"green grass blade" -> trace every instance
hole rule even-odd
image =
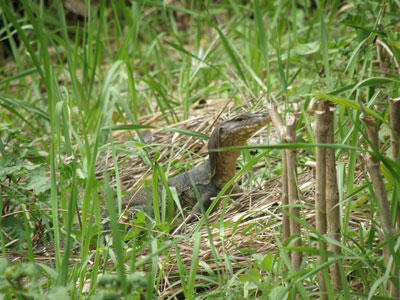
[[[24,109],[25,111],[30,112],[36,114],[47,121],[49,121],[49,115],[41,109],[24,101],[11,98],[12,97],[7,97],[6,95],[0,94],[0,101],[1,101],[8,104],[9,105],[15,106],[15,107]]]
[[[214,27],[218,34],[223,45],[225,50],[230,58],[234,66],[240,77],[247,86],[248,84],[246,78],[240,66],[232,48],[232,46],[228,39],[222,32],[219,28],[218,25],[214,25]]]
[[[194,241],[193,248],[193,253],[192,255],[193,259],[191,263],[188,279],[188,283],[187,287],[188,293],[189,291],[191,295],[196,295],[195,288],[195,284],[197,275],[197,271],[199,263],[200,250],[201,246],[201,236],[199,232],[196,232],[193,236]],[[192,297],[188,298],[192,300]]]
[[[16,80],[27,77],[28,76],[32,75],[38,72],[37,69],[38,68],[32,68],[27,70],[19,72],[19,73],[8,77],[0,81],[0,88],[1,86]]]
[[[328,48],[329,48],[328,42],[329,38],[328,39],[328,34],[325,22],[324,13],[324,9],[325,1],[323,0],[319,2],[319,6],[320,26],[321,44],[323,60],[324,68],[325,73],[328,85],[328,89],[330,89],[334,85],[332,81],[329,60]]]

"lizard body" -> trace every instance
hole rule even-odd
[[[175,187],[182,207],[192,207],[194,212],[200,212],[200,207],[197,200],[193,186],[195,184],[200,196],[200,200],[206,210],[211,205],[211,198],[216,196],[231,178],[235,175],[236,163],[237,159],[240,154],[240,150],[228,150],[230,151],[209,152],[209,159],[202,164],[186,172],[168,179],[168,186]],[[235,118],[219,123],[213,131],[208,144],[208,150],[236,146],[243,146],[248,139],[257,131],[266,125],[270,120],[269,114],[264,113],[247,113],[236,116]],[[149,203],[152,203],[152,187],[145,187],[123,197],[123,205],[128,208],[137,210],[142,209],[149,210]],[[163,187],[162,182],[158,186],[159,197],[161,202],[161,194]]]

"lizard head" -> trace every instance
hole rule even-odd
[[[214,130],[211,136],[208,149],[211,149],[234,146],[241,146],[257,131],[263,127],[270,122],[270,116],[266,113],[244,113],[233,118],[229,120],[219,123]]]
[[[266,113],[245,113],[223,122],[219,123],[215,128],[210,138],[208,146],[209,150],[214,149],[235,146],[243,146],[248,139],[257,131],[271,121],[270,116]],[[240,150],[232,150],[217,152],[210,151],[209,154],[212,176],[221,174],[224,174],[223,178],[228,178],[232,173],[232,177],[236,166],[236,159],[240,154]]]

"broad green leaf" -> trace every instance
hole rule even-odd
[[[378,86],[382,84],[389,83],[393,82],[400,83],[400,80],[392,78],[380,77],[372,77],[361,81],[353,87],[353,88],[350,93],[351,94],[356,90],[359,88],[363,87]]]
[[[388,40],[389,44],[394,47],[395,47],[400,50],[400,41]]]
[[[294,53],[295,53],[299,55],[307,55],[312,54],[320,50],[320,45],[319,41],[314,41],[316,42],[311,42],[309,43],[296,45],[293,49]]]
[[[356,101],[347,99],[342,97],[324,94],[314,93],[316,94],[310,94],[310,96],[323,99],[338,104],[342,105],[348,108],[355,109],[361,112],[362,112],[362,110],[358,102]],[[363,108],[366,113],[371,116],[382,121],[384,121],[384,120],[381,116],[371,109],[367,107],[364,106]]]
[[[50,181],[45,168],[41,167],[36,169],[31,172],[29,177],[27,180],[26,185],[22,186],[25,190],[33,190],[36,196],[50,189]]]

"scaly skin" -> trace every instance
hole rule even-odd
[[[197,202],[193,186],[195,184],[200,196],[200,200],[206,210],[211,204],[211,198],[216,196],[226,184],[235,175],[236,163],[237,159],[240,154],[240,150],[231,150],[229,151],[209,152],[209,159],[202,164],[186,172],[173,177],[168,180],[168,186],[175,187],[182,207],[192,207],[194,212],[200,212],[200,207]],[[233,119],[222,122],[217,125],[211,135],[208,145],[208,150],[235,146],[243,146],[248,139],[258,130],[270,122],[270,118],[268,114],[259,113],[255,114],[246,113],[237,116]],[[145,209],[152,215],[153,213],[151,208],[152,198],[152,187],[145,187],[123,197],[123,205],[131,209],[136,210]],[[160,200],[163,187],[161,182],[158,187]]]

